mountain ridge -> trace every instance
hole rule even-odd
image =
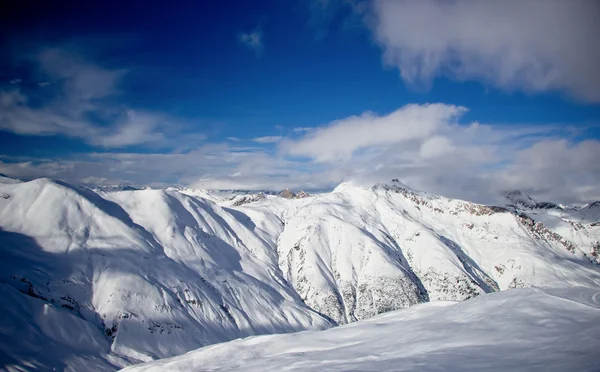
[[[340,184],[333,192],[291,199],[268,195],[238,205],[229,197],[208,199],[195,190],[161,189],[95,191],[46,178],[27,182],[0,184],[0,199],[1,285],[6,294],[27,312],[15,313],[7,302],[0,307],[5,324],[39,324],[41,331],[32,333],[20,344],[11,343],[6,333],[0,338],[15,363],[33,358],[44,365],[75,365],[85,359],[109,370],[129,364],[177,355],[206,345],[254,335],[327,328],[431,301],[461,301],[496,291],[529,286],[600,286],[600,268],[598,262],[600,226],[586,210],[540,209],[487,206],[413,190],[398,182],[364,187],[348,183]],[[79,319],[74,327],[97,347],[84,351],[54,334],[73,317]],[[28,345],[51,343],[60,353],[34,351]],[[56,325],[53,331],[43,327],[46,323]]]

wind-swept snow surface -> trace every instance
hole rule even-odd
[[[320,332],[304,332],[292,334],[252,337],[211,346],[177,357],[126,368],[126,372],[191,371],[458,371],[597,371],[600,364],[597,347],[600,343],[600,290],[584,288],[562,289],[533,289],[529,288],[484,295],[461,303],[433,302],[385,314],[366,320]]]
[[[533,202],[521,207],[493,207],[417,192],[397,182],[366,188],[344,183],[330,193],[289,199],[263,193],[238,195],[182,189],[97,192],[44,178],[24,183],[6,178],[0,186],[0,359],[12,368],[51,368],[81,370],[82,363],[99,368],[114,369],[135,363],[178,355],[208,345],[254,335],[325,329],[430,301],[460,301],[500,290],[523,287],[600,287],[600,268],[593,253],[600,239],[600,223],[596,220],[597,204],[574,210],[545,209]]]

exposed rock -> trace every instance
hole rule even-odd
[[[288,189],[281,191],[278,195],[279,197],[291,199],[296,197],[296,194],[290,190]]]

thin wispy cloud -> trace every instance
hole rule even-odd
[[[307,132],[314,130],[314,128],[308,127],[296,127],[292,129],[292,132],[298,133]]]
[[[263,33],[261,28],[257,28],[249,32],[243,32],[238,35],[239,41],[248,48],[252,50],[257,54],[261,53],[264,47],[263,37]]]
[[[260,137],[254,138],[252,140],[253,142],[266,144],[269,143],[276,143],[280,142],[283,138],[282,136],[262,136],[264,137]]]
[[[76,52],[58,47],[46,47],[34,53],[27,54],[26,61],[34,66],[33,74],[46,80],[38,84],[38,92],[33,88],[25,89],[16,84],[9,87],[0,88],[0,130],[22,135],[49,136],[58,135],[80,139],[90,145],[108,148],[121,148],[133,145],[166,145],[172,134],[177,132],[181,125],[178,121],[163,114],[141,109],[135,109],[120,101],[120,82],[127,72],[125,69],[112,69],[90,61]]]

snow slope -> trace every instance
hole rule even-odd
[[[254,335],[324,329],[430,301],[461,301],[494,291],[530,286],[565,287],[600,287],[600,268],[589,253],[589,244],[600,235],[593,225],[594,205],[576,211],[590,228],[562,230],[557,225],[540,223],[530,206],[526,213],[516,209],[485,206],[418,192],[398,183],[364,188],[346,182],[330,193],[290,199],[260,194],[229,195],[188,189],[96,191],[46,179],[14,182],[0,182],[0,331],[0,358],[5,365],[81,370],[82,363],[113,370],[126,365],[178,355],[203,346]]]
[[[182,371],[441,371],[598,371],[599,361],[597,347],[600,343],[600,293],[598,289],[577,288],[567,289],[533,289],[529,288],[484,295],[461,303],[435,302],[419,305],[324,331],[252,337],[206,347],[181,356],[130,367],[123,370],[129,372]]]
[[[431,300],[447,300],[460,301],[488,292],[526,286],[600,286],[600,269],[578,247],[545,227],[504,208],[490,207],[418,192],[398,183],[367,188],[344,183],[332,192],[299,200],[272,198],[245,205],[238,208],[258,223],[262,231],[273,231],[264,240],[277,239],[279,264],[288,280],[308,305],[341,324]]]
[[[87,371],[113,371],[116,367],[129,365],[132,361],[127,361],[110,354],[110,342],[103,332],[92,324],[73,314],[34,296],[27,296],[7,284],[0,283],[0,294],[2,301],[0,308],[0,370],[17,371],[32,370]]]
[[[515,192],[507,193],[507,199],[511,202],[510,206],[517,213],[523,214],[534,220],[544,224],[547,228],[563,237],[600,264],[600,202],[596,201],[580,208],[574,207],[566,207],[552,203],[541,203],[522,192]]]
[[[114,192],[103,195],[44,178],[25,183],[0,185],[0,192],[10,196],[0,202],[0,240],[1,244],[0,281],[19,292],[7,290],[20,301],[1,301],[2,320],[8,324],[56,323],[56,327],[50,330],[43,328],[31,336],[33,341],[22,338],[14,328],[1,328],[3,343],[13,345],[4,357],[21,363],[68,364],[69,355],[53,353],[50,349],[33,358],[32,344],[43,344],[68,328],[65,317],[77,317],[72,330],[89,334],[90,339],[104,339],[95,350],[107,361],[136,362],[177,355],[204,345],[250,335],[327,328],[331,323],[301,302],[291,286],[285,282],[278,267],[276,254],[252,230],[252,223],[239,212],[226,210],[206,200],[193,198],[180,193],[157,190]],[[14,311],[17,302],[29,308],[28,312]],[[79,353],[70,343],[62,343],[63,347]]]

